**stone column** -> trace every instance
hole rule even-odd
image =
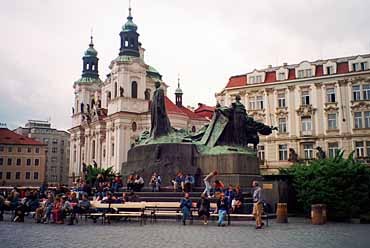
[[[323,136],[325,131],[324,129],[326,125],[322,124],[328,121],[327,120],[323,112],[323,108],[324,104],[322,94],[322,83],[315,83],[315,90],[313,90],[313,99],[312,106],[317,109],[317,112],[316,117],[314,113],[312,114],[312,118],[314,118],[314,120],[312,120],[312,123],[315,123],[313,130],[315,133],[312,134],[315,136]]]

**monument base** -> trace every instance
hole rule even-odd
[[[163,186],[170,185],[177,172],[181,171],[184,174],[189,174],[195,176],[196,186],[203,186],[202,179],[212,171],[217,170],[219,174],[217,178],[224,182],[225,186],[229,184],[235,185],[239,185],[243,188],[250,187],[253,180],[261,180],[259,165],[255,153],[244,149],[239,149],[228,150],[227,147],[218,148],[217,152],[209,150],[205,151],[200,147],[194,144],[186,143],[166,143],[162,144],[150,144],[137,146],[129,150],[128,155],[128,161],[122,165],[122,175],[127,176],[131,174],[138,174],[142,176],[147,186],[151,176],[155,172],[161,176]]]

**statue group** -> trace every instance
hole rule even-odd
[[[244,106],[240,101],[241,99],[239,95],[236,95],[236,101],[229,107],[224,107],[218,106],[208,127],[201,132],[193,136],[193,141],[200,141],[201,144],[211,147],[222,145],[245,147],[252,143],[255,149],[260,140],[258,134],[264,135],[268,135],[272,133],[272,130],[277,129],[256,121],[248,115]],[[161,136],[168,135],[172,129],[166,111],[165,104],[164,91],[160,87],[160,82],[156,82],[156,89],[153,95],[151,107],[151,127],[150,138],[155,139]]]

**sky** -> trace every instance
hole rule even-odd
[[[145,49],[145,62],[154,67],[163,75],[163,80],[170,86],[168,96],[173,100],[179,74],[183,92],[183,104],[196,107],[199,102],[215,106],[215,94],[224,88],[230,76],[244,74],[253,70],[266,68],[269,64],[276,66],[285,63],[294,64],[305,60],[309,61],[370,53],[370,1],[356,0],[261,0],[257,1],[247,0],[131,0],[133,20],[138,26],[139,39]],[[95,46],[98,52],[100,77],[104,81],[109,71],[109,63],[118,56],[120,42],[119,33],[128,15],[128,0],[0,0],[0,123],[6,123],[8,128],[13,129],[24,124],[30,119],[51,120],[52,126],[59,129],[68,130],[71,126],[71,109],[74,95],[73,84],[81,75],[83,53],[88,47],[91,29],[93,33]]]

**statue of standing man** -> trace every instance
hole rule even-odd
[[[161,83],[158,80],[155,84],[156,90],[154,91],[151,106],[151,127],[150,136],[155,139],[161,136],[166,135],[171,132],[171,125],[168,117],[166,111],[165,103],[164,92],[162,88],[160,88]]]

